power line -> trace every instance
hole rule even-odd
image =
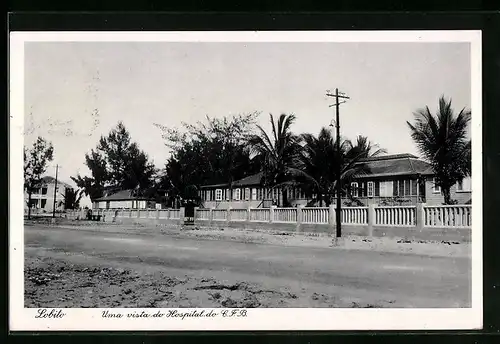
[[[350,98],[345,93],[341,92],[336,87],[335,92],[336,93],[332,93],[327,89],[326,96],[335,98],[335,103],[328,106],[330,107],[335,106],[336,110],[336,118],[335,123],[337,140],[336,138],[336,145],[337,153],[340,157],[340,133],[339,110],[339,106],[344,103]],[[337,165],[337,176],[336,189],[337,193],[336,198],[336,237],[339,238],[341,237],[341,166],[339,161]],[[341,102],[339,102],[339,99],[346,99]]]

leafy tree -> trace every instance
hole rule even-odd
[[[65,193],[63,194],[62,195],[64,199],[61,203],[63,204],[65,209],[78,209],[80,201],[84,193],[84,189],[77,190],[67,187],[69,188],[65,188]]]
[[[160,188],[168,193],[169,203],[173,203],[188,199],[195,200],[199,203],[198,190],[201,185],[221,183],[231,183],[236,180],[258,171],[258,166],[251,162],[249,152],[246,146],[248,138],[252,132],[258,113],[249,113],[220,118],[211,118],[207,116],[205,121],[198,121],[195,125],[183,123],[181,128],[170,128],[157,124],[155,125],[162,130],[167,147],[171,149],[171,155],[166,164]]]
[[[272,136],[268,135],[261,126],[257,126],[259,130],[259,134],[251,136],[248,143],[253,156],[257,158],[262,165],[262,169],[264,177],[264,184],[268,187],[273,188],[278,187],[282,187],[282,206],[289,206],[286,188],[295,183],[295,177],[302,174],[301,170],[297,168],[301,149],[299,136],[295,135],[291,132],[291,127],[295,120],[295,115],[281,114],[276,123],[271,113],[270,118],[272,132]]]
[[[28,219],[31,219],[32,195],[35,190],[41,186],[42,182],[42,176],[45,172],[48,164],[53,158],[53,147],[51,143],[39,136],[32,146],[31,149],[24,147],[24,188],[28,195]]]
[[[311,134],[303,134],[302,139],[305,144],[301,153],[300,164],[304,173],[299,179],[303,187],[309,195],[315,194],[317,202],[322,206],[324,201],[328,205],[332,203],[333,198],[336,193],[337,179],[337,168],[340,164],[340,177],[343,194],[350,196],[350,183],[356,178],[368,172],[367,166],[363,163],[363,159],[378,155],[386,151],[378,148],[369,141],[367,137],[362,136],[358,136],[354,145],[350,140],[341,138],[340,147],[340,151],[337,150],[337,143],[330,129],[323,127],[317,137]]]
[[[153,186],[156,170],[153,164],[149,162],[147,154],[141,150],[136,142],[132,142],[130,134],[121,121],[114,127],[107,136],[101,136],[98,145],[89,153],[85,155],[86,164],[91,173],[92,177],[83,177],[79,175],[75,177],[71,177],[78,187],[83,189],[88,196],[93,200],[103,195],[105,190],[115,190],[136,189],[138,194],[144,193]]]
[[[441,95],[437,112],[434,116],[430,111],[428,105],[423,109],[417,110],[414,114],[415,119],[413,123],[407,122],[411,132],[411,136],[423,157],[431,164],[437,180],[436,184],[441,188],[445,204],[452,204],[450,188],[459,181],[471,174],[471,141],[468,137],[467,130],[471,117],[471,110],[464,108],[456,115],[451,106],[451,99],[447,100]]]

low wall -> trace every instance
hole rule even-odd
[[[470,242],[471,238],[471,230],[468,228],[441,228],[427,227],[420,230],[415,227],[401,227],[375,226],[371,228],[367,225],[362,225],[342,224],[342,236],[346,235],[400,238],[412,240],[456,241],[461,242]],[[318,233],[335,235],[337,227],[326,224],[302,224],[298,226],[294,223],[279,223],[259,222],[237,221],[216,221],[200,220],[196,219],[195,225],[204,228],[226,228],[250,230],[254,229],[259,230],[269,230],[300,233]]]
[[[372,237],[396,237],[417,240],[425,240],[471,242],[471,206],[428,206],[420,205],[416,207],[351,207],[343,208],[341,213],[342,235],[352,235]],[[336,231],[334,205],[327,208],[278,208],[216,209],[195,209],[194,224],[199,227],[216,228],[252,229],[263,230],[284,231],[298,233],[321,233],[334,235]],[[115,209],[101,210],[97,213],[102,216],[101,221],[120,224],[168,225],[182,225],[184,221],[185,208],[179,209]],[[69,219],[84,219],[84,211],[72,211],[65,215]]]

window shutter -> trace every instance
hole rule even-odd
[[[413,179],[415,180],[411,180],[411,195],[417,195],[417,180]]]
[[[411,188],[410,179],[409,181],[408,179],[404,181],[405,187],[405,196],[407,196],[411,195]]]
[[[375,197],[380,197],[380,182],[376,181],[374,182],[375,188]]]
[[[369,197],[373,197],[374,195],[374,183],[372,181],[368,181],[370,182],[367,182],[367,196]]]

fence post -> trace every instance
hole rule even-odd
[[[274,221],[274,209],[277,207],[273,205],[271,205],[269,209],[270,212],[269,217],[269,223],[273,223]]]
[[[185,211],[185,207],[180,207],[179,212],[179,222],[180,224],[184,224]]]
[[[375,226],[376,222],[376,217],[375,204],[369,204],[368,209],[368,236],[371,237],[373,236],[373,227]]]
[[[328,208],[328,224],[332,231],[335,229],[335,217],[336,219],[335,212],[335,206],[334,204],[330,204]]]
[[[298,205],[296,209],[297,213],[297,219],[296,232],[300,232],[303,220],[303,213],[302,208],[303,210],[304,205]]]
[[[251,221],[251,208],[249,205],[247,208],[247,215],[246,219],[247,221],[245,222],[250,223]]]
[[[210,208],[209,209],[208,223],[209,227],[212,225],[213,217],[213,209],[212,207]]]
[[[140,208],[137,208],[137,214],[136,218],[140,218],[140,212],[141,212]]]
[[[421,231],[423,230],[425,223],[425,216],[424,207],[425,203],[417,203],[416,208],[416,230]]]

